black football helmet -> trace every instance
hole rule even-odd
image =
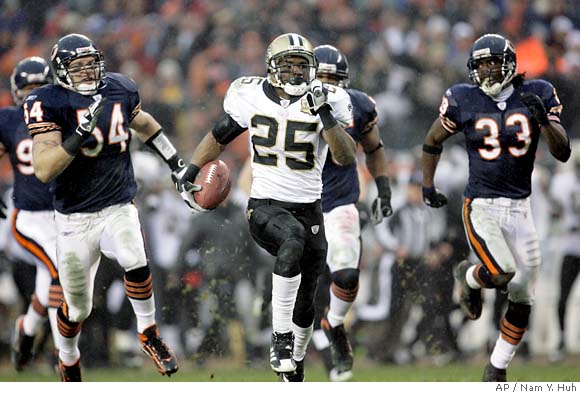
[[[304,37],[295,33],[287,33],[277,37],[271,42],[266,51],[265,60],[268,72],[268,80],[271,85],[282,89],[288,94],[292,96],[301,96],[307,91],[316,74],[316,59],[314,55],[312,44]],[[300,56],[306,59],[308,63],[305,72],[305,78],[292,78],[287,81],[283,80],[280,64],[286,56]]]
[[[509,40],[498,34],[486,34],[477,39],[472,46],[469,59],[467,64],[470,79],[477,85],[487,94],[491,96],[497,96],[512,80],[515,76],[517,67],[515,50],[513,45]],[[480,75],[478,71],[479,62],[484,59],[488,59],[493,57],[497,58],[501,68],[501,78],[494,79],[490,76]]]
[[[25,93],[23,89],[30,85],[43,85],[53,83],[53,77],[48,63],[45,59],[36,56],[23,59],[17,64],[13,70],[10,78],[11,92],[13,100],[16,105],[21,105],[25,97]]]
[[[340,87],[347,88],[349,84],[349,67],[347,58],[336,48],[330,45],[322,45],[314,48],[314,53],[318,63],[317,74],[324,74],[336,78]]]
[[[54,46],[51,53],[51,62],[56,80],[59,85],[84,95],[92,95],[96,93],[98,89],[104,86],[104,78],[105,72],[104,59],[101,51],[96,48],[92,40],[85,36],[80,34],[70,34],[61,38]],[[94,71],[94,76],[93,80],[89,81],[74,82],[70,73],[79,72],[81,69]],[[73,69],[69,65],[74,60],[85,57],[94,57],[95,62],[91,65],[85,67]]]

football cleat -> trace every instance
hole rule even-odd
[[[23,370],[29,364],[33,357],[33,352],[34,336],[29,336],[25,334],[23,324],[24,316],[22,315],[17,318],[14,329],[12,338],[11,359],[15,369],[19,372]]]
[[[304,367],[304,360],[298,361],[294,360],[296,365],[296,369],[294,372],[284,373],[281,374],[283,383],[284,382],[304,382],[305,380]]]
[[[507,373],[506,369],[500,369],[495,367],[490,363],[488,363],[485,368],[482,381],[485,382],[507,382]]]
[[[270,351],[270,364],[273,371],[279,373],[288,373],[293,372],[297,369],[296,363],[293,359],[294,336],[291,331],[286,333],[280,333],[274,332],[272,335],[272,339]]]
[[[80,358],[73,364],[67,367],[60,359],[58,364],[60,373],[61,381],[64,382],[82,382],[80,363]]]
[[[481,289],[473,289],[467,284],[466,273],[471,266],[471,264],[465,260],[460,262],[455,272],[455,277],[458,283],[459,304],[464,312],[470,320],[476,320],[481,316],[482,310],[482,302]]]
[[[343,324],[335,327],[331,327],[327,319],[323,318],[321,321],[321,325],[330,343],[331,357],[333,366],[329,373],[331,381],[347,381],[352,378],[353,356],[352,348]]]
[[[166,375],[169,377],[178,371],[178,363],[175,354],[166,345],[163,341],[155,324],[146,329],[143,333],[139,333],[138,335],[140,346],[144,353],[148,355],[154,362],[158,370],[162,375]]]

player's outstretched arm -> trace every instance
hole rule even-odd
[[[437,190],[434,184],[434,179],[442,148],[442,144],[450,135],[442,125],[438,117],[433,123],[428,132],[424,140],[422,156],[423,186],[423,199],[426,204],[432,207],[437,208],[444,206],[447,202],[447,198]]]

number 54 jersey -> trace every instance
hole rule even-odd
[[[524,104],[520,100],[521,93],[530,92],[539,96],[543,102],[551,121],[559,122],[562,107],[554,87],[545,80],[536,79],[516,84],[511,94],[502,101],[497,101],[484,94],[480,88],[472,85],[464,84],[455,85],[446,91],[440,109],[440,119],[444,129],[453,134],[463,130],[469,161],[469,180],[464,193],[467,198],[491,198],[504,197],[514,199],[527,198],[531,192],[531,179],[540,133],[539,126]]]
[[[322,137],[323,124],[319,116],[311,115],[306,104],[305,96],[293,97],[289,100],[280,99],[271,85],[263,77],[242,77],[232,83],[224,100],[224,110],[237,125],[235,135],[228,138],[213,133],[218,141],[231,140],[245,130],[249,129],[253,179],[250,197],[258,199],[273,199],[286,202],[305,203],[313,202],[321,198],[322,188],[322,170],[328,151],[328,146]],[[331,106],[333,116],[344,128],[352,124],[352,107],[349,96],[344,89],[330,85],[324,85],[328,90],[328,102]]]
[[[91,136],[87,139],[73,160],[65,170],[54,179],[51,189],[54,194],[54,208],[59,212],[66,214],[78,212],[97,212],[109,206],[130,202],[134,198],[137,186],[135,180],[129,150],[131,138],[129,124],[140,110],[140,101],[136,86],[129,78],[121,74],[107,73],[105,77],[106,84],[96,93],[108,99]],[[49,132],[60,132],[64,142],[76,129],[93,100],[93,96],[85,96],[57,85],[46,85],[32,91],[24,103],[25,117],[29,132],[33,137],[38,134]]]

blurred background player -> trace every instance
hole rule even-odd
[[[566,323],[569,317],[568,310],[568,302],[577,277],[580,272],[580,245],[578,238],[580,231],[580,156],[579,145],[575,145],[572,152],[571,169],[556,174],[552,179],[549,193],[557,208],[557,214],[560,218],[563,233],[559,235],[560,239],[559,247],[561,248],[562,258],[559,277],[558,314],[559,341],[556,351],[550,355],[551,361],[559,361],[567,354],[566,345]]]
[[[229,143],[246,130],[250,132],[252,167],[252,183],[247,212],[251,235],[260,246],[276,257],[272,283],[272,340],[270,363],[272,370],[281,374],[284,381],[304,381],[304,356],[313,330],[314,314],[314,297],[317,281],[324,268],[327,249],[322,211],[320,201],[322,190],[322,170],[329,148],[338,164],[349,165],[355,161],[356,148],[355,143],[342,127],[352,123],[351,103],[347,94],[342,88],[332,86],[324,87],[320,81],[315,79],[317,64],[311,43],[300,34],[288,33],[276,37],[266,50],[267,77],[241,77],[230,85],[223,104],[225,114],[195,149],[190,164],[179,177],[177,187],[185,201],[196,213],[204,210],[195,203],[192,192],[201,189],[193,183],[198,172],[206,163],[217,158]]]
[[[476,266],[464,261],[458,265],[456,273],[459,289],[459,302],[468,318],[474,320],[480,317],[482,310],[481,288],[508,288],[508,307],[500,325],[500,333],[483,376],[483,381],[507,381],[506,371],[528,326],[536,282],[541,262],[540,246],[530,206],[531,178],[540,135],[544,138],[553,157],[565,163],[570,156],[570,145],[566,132],[559,122],[562,106],[555,89],[548,81],[537,79],[526,81],[523,74],[516,74],[516,53],[511,42],[498,34],[485,34],[473,43],[468,63],[469,75],[474,85],[458,84],[447,90],[442,100],[439,118],[434,121],[424,140],[422,161],[423,167],[423,199],[428,206],[439,208],[447,203],[447,198],[435,188],[434,178],[443,142],[458,131],[464,133],[469,160],[469,180],[464,193],[463,217],[466,234],[471,247],[480,262]]]
[[[155,302],[151,274],[147,261],[139,217],[133,201],[137,187],[129,151],[133,129],[141,140],[161,156],[173,171],[177,171],[181,164],[175,149],[156,120],[142,109],[137,88],[133,81],[124,75],[105,72],[103,55],[88,37],[77,34],[69,34],[59,39],[51,52],[51,61],[57,84],[45,86],[35,90],[24,103],[25,117],[33,142],[32,156],[36,176],[43,182],[52,182],[51,189],[54,193],[59,271],[65,301],[58,310],[59,346],[59,363],[62,381],[81,381],[80,356],[78,344],[82,323],[89,315],[92,308],[94,281],[102,254],[116,260],[125,270],[125,290],[136,315],[138,336],[142,350],[152,359],[161,374],[170,376],[178,370],[176,357],[160,338],[155,319]]]
[[[331,381],[344,381],[352,378],[353,356],[352,348],[345,327],[345,318],[355,301],[359,285],[359,268],[361,252],[361,233],[359,212],[356,205],[360,195],[359,176],[356,163],[341,165],[334,160],[330,152],[326,158],[322,177],[324,186],[322,196],[322,201],[328,250],[326,261],[329,269],[320,280],[320,285],[317,291],[317,324],[327,337],[326,342],[318,330],[313,341],[318,350],[322,352],[330,344],[332,367],[329,372]],[[349,88],[349,69],[347,57],[331,44],[315,47],[314,52],[318,63],[317,76],[322,82],[345,89],[349,96],[353,107],[354,126],[346,129],[355,142],[361,145],[366,158],[366,166],[376,182],[378,195],[373,202],[371,215],[373,224],[379,224],[383,218],[391,215],[391,193],[387,171],[386,158],[379,130],[377,126],[378,118],[374,101],[363,92]]]
[[[62,294],[58,278],[56,254],[56,235],[52,199],[48,184],[44,184],[35,177],[32,162],[32,141],[24,120],[24,112],[22,106],[24,99],[33,89],[46,84],[52,84],[53,79],[49,64],[41,57],[29,57],[20,61],[13,70],[10,80],[12,95],[15,106],[0,109],[0,155],[9,154],[14,176],[13,197],[14,210],[11,220],[12,232],[16,241],[33,256],[36,266],[36,279],[30,278],[35,283],[32,298],[25,314],[17,318],[13,335],[11,360],[17,371],[22,371],[33,358],[34,341],[48,314],[52,332],[56,332],[56,309],[60,305]]]

